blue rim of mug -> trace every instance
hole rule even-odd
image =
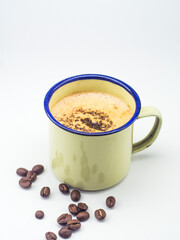
[[[50,88],[45,97],[44,102],[44,108],[47,115],[50,120],[56,125],[62,129],[75,134],[87,136],[100,136],[107,135],[119,132],[130,126],[136,119],[138,116],[140,112],[141,106],[141,102],[139,97],[135,90],[127,84],[122,81],[112,77],[106,75],[96,74],[81,74],[83,75],[79,75],[67,78],[57,83],[53,86]],[[88,79],[92,79],[108,81],[114,84],[116,84],[124,88],[134,99],[136,104],[136,108],[134,114],[130,120],[127,123],[120,127],[112,130],[110,131],[101,132],[91,133],[80,131],[75,130],[67,127],[63,125],[54,118],[49,109],[49,102],[51,98],[55,91],[64,85],[65,85],[72,82],[82,80],[86,80]]]

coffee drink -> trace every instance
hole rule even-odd
[[[132,117],[134,112],[132,108],[125,102],[121,99],[107,93],[101,92],[80,92],[68,96],[62,99],[55,104],[51,110],[52,115],[56,120],[62,124],[67,127],[78,131],[89,132],[103,132],[112,130],[120,127],[130,120]]]

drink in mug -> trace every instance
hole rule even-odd
[[[54,118],[59,122],[65,126],[71,128],[75,130],[87,132],[100,132],[109,131],[120,127],[130,120],[133,115],[134,111],[128,104],[121,99],[115,96],[102,92],[80,92],[68,96],[62,99],[55,104],[52,109],[51,112]]]
[[[141,102],[139,96],[133,88],[124,82],[109,76],[94,74],[85,74],[68,78],[55,84],[48,92],[45,97],[44,103],[45,111],[50,121],[50,159],[53,171],[58,179],[76,188],[87,190],[98,190],[110,187],[118,183],[127,175],[130,165],[132,154],[147,148],[154,142],[158,135],[162,124],[162,118],[160,112],[155,107],[141,107]],[[155,120],[154,124],[148,135],[139,142],[133,143],[133,123],[138,119],[151,116],[155,116]]]

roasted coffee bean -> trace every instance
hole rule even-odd
[[[62,183],[63,184],[59,184],[59,189],[62,193],[67,194],[69,193],[69,188],[66,184]]]
[[[68,207],[70,213],[74,215],[78,214],[79,210],[78,212],[78,207],[74,204],[70,204]]]
[[[106,215],[106,213],[103,209],[100,209],[96,210],[94,214],[95,216],[98,220],[102,220],[105,219]]]
[[[79,212],[81,211],[85,211],[89,208],[88,207],[85,203],[80,202],[79,204],[78,202],[78,208]]]
[[[78,230],[81,226],[81,224],[79,220],[73,219],[67,222],[67,227],[73,231],[74,231]]]
[[[47,232],[45,235],[46,239],[49,240],[56,240],[57,238],[57,236],[52,232]]]
[[[50,193],[50,188],[48,187],[43,187],[40,192],[40,195],[43,197],[48,197]]]
[[[65,227],[64,227],[60,229],[58,233],[59,233],[59,236],[65,239],[69,238],[71,236],[72,232],[71,230]]]
[[[38,219],[42,219],[44,216],[44,212],[40,210],[38,210],[37,212],[36,210],[35,217]]]
[[[36,173],[32,171],[28,171],[26,177],[30,179],[31,182],[34,182],[36,180],[37,174]]]
[[[70,221],[72,219],[72,215],[68,214],[69,213],[65,213],[61,215],[60,215],[57,220],[58,224],[62,225],[66,225],[68,221]]]
[[[31,182],[29,178],[26,177],[22,177],[19,181],[19,185],[23,188],[29,188],[31,186]]]
[[[39,164],[37,165],[35,165],[32,169],[32,171],[36,173],[37,175],[41,174],[44,170],[44,166]]]
[[[107,207],[111,208],[114,207],[114,206],[116,202],[115,198],[113,196],[109,196],[106,200],[106,203]]]
[[[16,173],[20,176],[25,177],[27,174],[28,170],[24,168],[18,168],[16,171]]]
[[[79,212],[76,216],[77,219],[82,222],[87,220],[89,217],[89,213],[85,211],[81,211],[83,212]]]
[[[71,199],[76,202],[77,200],[78,202],[81,196],[80,192],[77,190],[73,190],[71,193]]]

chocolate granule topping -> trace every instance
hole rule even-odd
[[[85,109],[81,108],[74,109],[74,114],[73,112],[70,116],[64,115],[64,118],[59,118],[55,116],[56,120],[58,121],[67,127],[71,128],[75,130],[87,132],[91,132],[102,131],[102,132],[107,131],[111,128],[112,130],[113,124],[113,123],[109,116],[109,115],[102,111],[97,110]]]

